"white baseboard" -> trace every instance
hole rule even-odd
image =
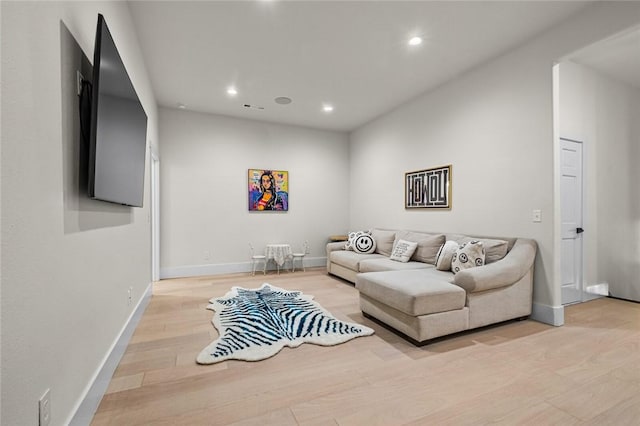
[[[533,303],[532,310],[531,319],[544,323],[555,326],[560,326],[564,325],[564,306],[551,306],[537,303]]]
[[[132,312],[122,329],[119,335],[115,340],[111,347],[87,388],[84,396],[79,402],[71,419],[64,423],[72,426],[89,425],[109,385],[111,379],[143,314],[152,296],[152,283],[150,283],[135,308]]]
[[[252,266],[251,262],[243,262],[239,263],[217,264],[196,265],[160,268],[160,279],[165,279],[186,277],[227,274],[247,272],[248,273],[252,271]],[[313,257],[315,258],[304,257],[304,267],[313,267],[326,266],[326,257]],[[270,264],[268,270],[275,270],[274,266]],[[296,270],[300,265],[296,260]],[[289,263],[285,264],[288,268]]]

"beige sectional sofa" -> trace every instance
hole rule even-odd
[[[371,234],[376,242],[375,254],[362,254],[346,250],[343,241],[327,244],[327,271],[355,284],[360,293],[360,306],[363,313],[393,328],[418,345],[434,338],[507,320],[526,317],[531,314],[533,273],[537,246],[534,240],[522,238],[509,238],[384,229],[373,229]],[[460,244],[475,240],[483,242],[486,253],[486,264],[455,273],[436,269],[435,264],[437,252],[444,242],[450,240]],[[389,259],[395,243],[400,240],[418,242],[418,247],[411,260],[405,263]]]

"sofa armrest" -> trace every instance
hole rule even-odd
[[[326,249],[327,272],[330,272],[330,255],[332,251],[344,250],[345,244],[344,240],[341,242],[331,242],[327,244]]]
[[[454,283],[468,292],[472,293],[509,286],[520,280],[531,268],[535,260],[537,245],[535,241],[530,239],[518,239],[513,247],[503,259],[490,264],[479,267],[475,267],[458,272],[454,277]]]

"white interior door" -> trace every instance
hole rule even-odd
[[[583,219],[583,204],[582,195],[583,191],[582,176],[583,161],[582,156],[582,142],[560,138],[560,166],[561,180],[560,184],[561,194],[561,261],[562,304],[569,304],[582,301],[582,275],[583,267],[582,263],[583,243],[582,233]]]

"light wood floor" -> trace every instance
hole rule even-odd
[[[581,424],[604,425],[640,425],[640,304],[611,299],[602,299],[565,308],[565,327],[553,327],[532,321],[512,322],[449,338],[418,349],[383,327],[361,317],[355,287],[320,270],[253,277],[243,274],[160,281],[154,288],[154,294],[94,418],[93,425],[336,425],[464,425],[495,424],[566,425]],[[318,302],[340,319],[362,323],[375,329],[374,336],[358,338],[341,345],[326,347],[305,344],[295,349],[286,348],[272,358],[257,362],[228,361],[203,367],[195,363],[196,354],[218,336],[210,321],[214,313],[205,309],[209,298],[222,296],[234,285],[255,289],[263,282],[313,295]]]

